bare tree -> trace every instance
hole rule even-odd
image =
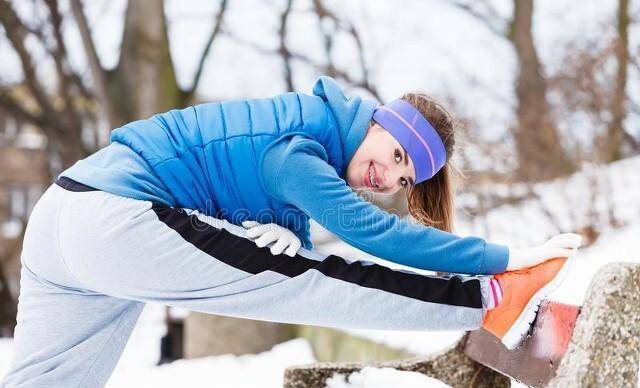
[[[214,16],[212,30],[206,43],[191,84],[185,91],[177,83],[169,46],[166,17],[163,0],[144,0],[130,1],[127,8],[120,56],[117,66],[112,69],[106,69],[100,63],[92,36],[80,0],[71,0],[73,13],[81,34],[83,44],[95,86],[97,98],[112,129],[123,123],[151,115],[171,108],[185,106],[192,103],[203,71],[205,62],[221,29],[228,2],[227,0],[221,0],[219,10]]]
[[[605,158],[606,161],[614,161],[622,158],[622,147],[624,128],[626,92],[627,76],[627,68],[629,60],[629,33],[628,33],[630,21],[629,14],[629,0],[618,0],[617,30],[618,35],[615,47],[615,56],[617,64],[617,70],[615,78],[615,87],[610,105],[611,119],[607,129],[607,144]]]
[[[451,4],[463,10],[482,22],[487,28],[498,36],[505,39],[511,43],[516,53],[518,64],[518,70],[515,83],[517,124],[512,129],[519,160],[517,177],[521,180],[538,180],[556,177],[573,171],[573,167],[570,159],[561,144],[556,125],[547,98],[547,84],[544,74],[543,64],[540,62],[532,32],[534,8],[534,0],[513,0],[513,14],[508,18],[503,17],[487,0],[469,2],[464,0],[446,0]]]
[[[580,142],[574,139],[585,132],[571,131],[568,140],[575,142],[574,153],[576,161],[609,162],[635,154],[640,153],[640,143],[625,125],[629,116],[640,113],[629,90],[630,71],[635,65],[632,50],[629,46],[628,31],[633,21],[629,16],[629,3],[621,0],[616,17],[617,23],[607,19],[593,26],[601,30],[609,29],[611,25],[617,25],[616,34],[604,34],[572,40],[565,44],[558,69],[549,79],[549,88],[559,102],[554,108],[558,116],[568,123],[587,120],[587,126],[594,132],[589,135],[591,143]]]
[[[351,86],[362,89],[378,100],[381,99],[376,85],[372,83],[369,76],[370,69],[365,59],[365,49],[360,33],[351,21],[340,17],[335,13],[327,8],[322,0],[313,0],[314,10],[318,19],[318,27],[324,43],[325,57],[324,62],[318,62],[303,53],[295,52],[288,47],[286,40],[286,24],[290,16],[293,1],[288,1],[284,10],[280,16],[280,25],[278,29],[279,38],[279,46],[275,49],[261,46],[252,41],[242,39],[229,31],[222,31],[227,37],[238,43],[252,48],[261,53],[268,55],[277,55],[282,57],[287,88],[293,90],[293,83],[291,79],[291,64],[294,60],[306,64],[321,74],[325,74],[344,81]],[[346,33],[352,37],[358,49],[358,65],[361,70],[362,76],[357,78],[351,75],[347,70],[339,69],[335,64],[332,57],[333,40],[338,33]],[[331,23],[323,23],[327,20]]]
[[[287,33],[287,22],[292,9],[293,0],[287,0],[285,8],[280,17],[280,25],[278,33],[279,39],[279,46],[278,51],[283,60],[284,72],[284,76],[287,87],[287,91],[294,91],[292,68],[291,63],[291,53],[290,53],[286,43]]]
[[[313,0],[314,9],[318,19],[318,27],[323,39],[325,52],[325,56],[327,63],[324,69],[326,74],[335,77],[339,77],[345,80],[354,86],[367,90],[375,99],[382,100],[375,84],[372,83],[369,75],[370,69],[365,58],[365,49],[360,32],[351,21],[345,18],[341,18],[334,12],[328,8],[323,0]],[[350,35],[356,44],[358,51],[358,63],[362,76],[360,80],[356,80],[346,71],[341,70],[336,67],[332,59],[333,42],[336,36],[339,32],[344,32]],[[332,23],[325,23],[329,21]]]
[[[18,56],[24,76],[24,83],[34,103],[29,104],[12,93],[12,88],[5,85],[0,86],[0,105],[21,119],[29,122],[40,128],[49,140],[48,144],[52,151],[62,159],[63,164],[68,165],[89,153],[81,139],[83,108],[78,107],[77,100],[85,88],[79,84],[79,78],[77,74],[73,74],[65,58],[66,49],[60,33],[60,16],[57,12],[56,1],[51,0],[44,3],[50,9],[49,22],[53,31],[54,43],[49,43],[45,41],[44,27],[33,30],[26,25],[17,15],[8,1],[0,2],[0,23],[3,27],[7,39]],[[49,94],[36,73],[36,65],[25,43],[29,36],[35,37],[47,50],[53,59],[60,89],[55,96]],[[54,104],[53,100],[57,96],[61,97],[62,104]]]
[[[73,17],[62,14],[57,0],[39,0],[32,3],[34,7],[41,7],[47,11],[47,19],[40,24],[20,19],[10,1],[0,1],[0,22],[5,37],[18,57],[24,78],[21,85],[0,84],[0,106],[12,115],[41,129],[50,149],[50,165],[55,165],[54,160],[60,160],[55,169],[63,169],[94,151],[100,144],[96,141],[89,143],[83,141],[83,131],[94,131],[99,139],[98,131],[114,128],[124,123],[175,107],[181,107],[193,102],[206,60],[221,29],[228,1],[221,0],[219,10],[213,17],[211,32],[207,40],[191,84],[187,89],[181,89],[177,82],[170,51],[163,0],[137,0],[128,2],[119,59],[116,67],[107,70],[101,63],[81,0],[70,0]],[[62,31],[63,22],[75,24],[79,30],[91,78],[91,83],[70,65]],[[48,90],[38,76],[36,69],[38,65],[25,43],[26,39],[34,39],[44,48],[55,67],[56,80],[54,91]],[[0,270],[0,324],[12,327],[15,323],[15,299],[6,294],[9,290],[3,277],[6,271]],[[21,237],[15,245],[3,250],[2,258],[16,256],[21,248]],[[108,128],[98,128],[98,116],[105,118]],[[213,334],[216,328],[201,328]],[[16,93],[25,89],[28,93]]]

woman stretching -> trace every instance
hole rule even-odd
[[[580,236],[571,233],[558,235],[535,248],[513,249],[474,237],[460,237],[450,233],[453,213],[449,163],[454,145],[454,128],[451,117],[440,105],[421,93],[410,93],[381,107],[373,100],[346,97],[333,78],[319,77],[311,95],[291,92],[268,98],[207,103],[133,122],[112,131],[111,144],[64,171],[38,202],[31,215],[24,240],[18,313],[13,360],[3,386],[92,387],[106,384],[147,301],[201,312],[261,320],[346,328],[409,330],[473,330],[483,326],[510,347],[515,347],[527,331],[541,300],[556,286],[568,268],[564,261],[580,246]],[[313,252],[309,234],[309,219],[313,219],[346,242],[377,257],[416,268],[471,275],[502,275],[437,277],[393,270],[365,261],[348,262],[340,257]],[[353,190],[362,188],[389,194],[406,189],[411,213],[421,224],[406,221],[361,199]]]

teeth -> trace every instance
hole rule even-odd
[[[373,167],[373,165],[370,165],[369,172],[369,176],[370,182],[373,187],[377,187],[377,184],[375,175]]]

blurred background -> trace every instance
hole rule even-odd
[[[640,122],[640,3],[636,0],[481,0],[342,0],[164,0],[0,0],[0,336],[0,374],[5,372],[11,351],[18,294],[21,242],[31,208],[60,171],[107,144],[111,128],[170,109],[207,101],[270,96],[292,90],[308,93],[319,74],[333,76],[350,94],[386,102],[408,91],[422,91],[442,101],[456,116],[460,125],[454,159],[458,168],[456,234],[477,235],[494,242],[518,246],[542,243],[553,234],[572,231],[583,235],[582,264],[556,298],[579,305],[592,275],[610,261],[640,261]],[[280,386],[283,367],[319,360],[372,360],[429,354],[455,342],[461,333],[353,332],[240,320],[197,314],[149,305],[142,318],[109,385],[211,386],[212,379],[229,382],[226,386]],[[315,224],[312,233],[318,250],[355,259],[367,259],[398,268],[351,248]],[[363,192],[364,198],[406,214],[406,200],[401,196],[379,197]]]

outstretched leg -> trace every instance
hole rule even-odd
[[[149,202],[133,200],[96,191],[68,194],[66,209],[77,208],[85,216],[61,216],[62,242],[62,254],[71,273],[90,289],[114,297],[145,302],[157,302],[202,312],[262,320],[347,328],[413,330],[473,329],[480,326],[483,315],[481,281],[477,278],[450,277],[446,278],[425,276],[405,271],[397,271],[369,262],[349,262],[337,256],[325,256],[302,248],[296,257],[271,254],[268,248],[259,248],[246,237],[244,228],[192,211],[153,205]]]

